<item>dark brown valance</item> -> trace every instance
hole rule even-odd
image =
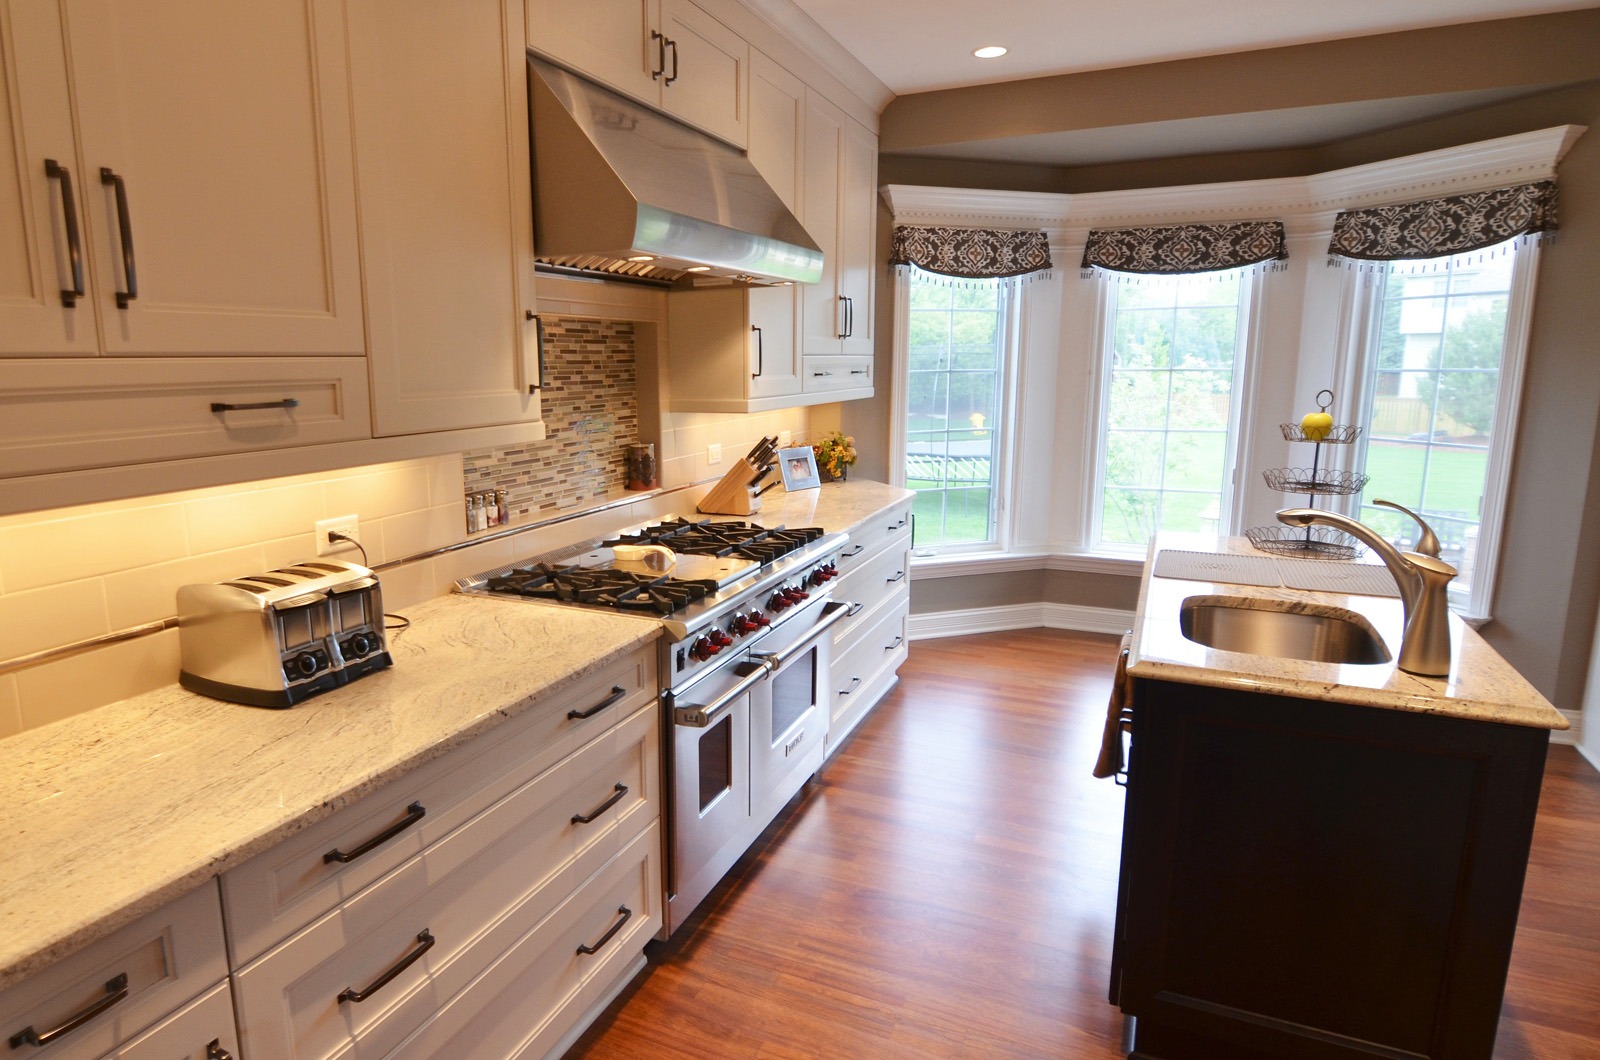
[[[1281,221],[1250,221],[1220,224],[1199,224],[1090,231],[1081,265],[1087,276],[1098,270],[1122,273],[1175,275],[1226,270],[1287,260],[1285,228]]]
[[[1336,218],[1328,252],[1335,257],[1370,261],[1388,261],[1436,258],[1488,248],[1519,236],[1535,235],[1557,229],[1557,182],[1549,180],[1517,186],[1383,207],[1341,212]]]
[[[893,266],[913,266],[924,271],[960,279],[987,279],[1016,277],[1048,271],[1052,266],[1048,241],[1044,232],[1036,230],[1007,230],[929,226],[895,226],[889,262]]]

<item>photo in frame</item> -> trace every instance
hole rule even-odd
[[[819,487],[821,483],[813,450],[809,445],[778,450],[777,455],[785,490],[789,492]]]

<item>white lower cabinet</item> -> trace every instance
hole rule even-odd
[[[185,1014],[171,1015],[203,992],[223,997],[221,1004],[207,1007],[207,1020],[183,1018],[187,1033],[202,1034],[196,1054],[194,1041],[161,1053],[164,1060],[179,1056],[203,1056],[210,1039],[233,1043],[232,1007],[228,1002],[227,965],[216,886],[210,882],[0,993],[0,1036],[11,1045],[10,1055],[47,1060],[96,1060],[103,1057],[134,1057],[140,1060],[157,1055],[146,1039],[152,1035],[176,1044],[176,1039],[164,1037],[164,1029]]]
[[[238,1060],[240,1053],[229,986],[225,981],[125,1045],[108,1054],[105,1060]]]
[[[831,672],[830,721],[826,752],[830,757],[896,681],[898,668],[907,658],[911,535],[910,501],[890,507],[850,530],[850,539],[836,564],[841,574],[834,587],[834,598],[852,603],[850,614],[835,629]]]

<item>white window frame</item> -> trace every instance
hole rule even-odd
[[[930,545],[913,542],[915,558],[923,560],[966,557],[1009,552],[1015,539],[1014,495],[1018,487],[1014,455],[1018,428],[1018,384],[1023,343],[1023,305],[1027,285],[1013,281],[1000,281],[1010,286],[1003,296],[1001,367],[1001,391],[998,401],[1002,422],[995,438],[995,454],[990,477],[994,510],[993,539],[985,542],[942,545]],[[908,269],[895,269],[894,274],[894,297],[893,386],[891,404],[890,461],[889,483],[905,489],[909,363],[910,273]]]
[[[1233,389],[1226,449],[1231,470],[1222,485],[1217,536],[1242,534],[1245,509],[1244,466],[1250,446],[1249,435],[1256,420],[1262,320],[1265,288],[1256,265],[1241,268]],[[1109,392],[1115,343],[1117,295],[1122,282],[1112,275],[1096,276],[1097,289],[1092,388],[1095,395],[1093,417],[1087,433],[1092,474],[1091,493],[1085,506],[1082,539],[1089,554],[1108,557],[1143,556],[1149,544],[1123,546],[1101,543],[1109,410]],[[1207,273],[1185,274],[1204,278]]]
[[[1492,617],[1493,599],[1499,563],[1533,311],[1540,251],[1538,241],[1526,240],[1509,252],[1515,255],[1509,291],[1499,387],[1486,468],[1484,493],[1471,591],[1452,588],[1451,607],[1465,619],[1479,623]],[[1382,285],[1358,268],[1346,269],[1341,293],[1342,319],[1348,323],[1339,345],[1336,373],[1346,393],[1353,395],[1351,423],[1370,424],[1375,401],[1368,384],[1375,341],[1381,323]],[[1352,468],[1365,467],[1368,440],[1364,431],[1350,454]],[[1354,516],[1355,498],[1340,498],[1335,510]]]

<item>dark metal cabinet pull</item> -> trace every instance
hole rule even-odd
[[[652,30],[650,39],[657,44],[657,64],[651,75],[653,80],[659,79],[665,71],[666,61],[666,37],[658,31]]]
[[[755,333],[757,349],[757,366],[756,371],[752,374],[752,378],[756,378],[762,375],[764,371],[764,347],[762,327],[752,325],[751,330]]]
[[[630,791],[627,786],[619,782],[615,784],[613,794],[588,814],[576,814],[571,817],[571,824],[583,824],[592,823],[622,799]]]
[[[844,689],[838,692],[838,696],[847,696],[853,693],[862,683],[862,678],[858,677],[853,677],[851,683]]]
[[[844,338],[848,338],[853,337],[853,297],[844,297],[846,313],[846,324]]]
[[[846,296],[841,295],[837,296],[839,304],[836,323],[837,325],[837,333],[836,337],[842,339],[848,337],[845,326],[845,314],[847,311],[847,304],[849,300]]]
[[[48,178],[59,180],[60,184],[73,288],[60,291],[63,307],[75,308],[77,299],[85,295],[81,234],[78,221],[74,192],[70,170],[53,159],[45,159],[45,170]]]
[[[898,572],[893,576],[886,579],[886,582],[891,584],[904,579],[906,575],[904,570]]]
[[[116,292],[116,301],[119,308],[128,308],[129,304],[138,297],[138,289],[131,221],[124,179],[107,167],[100,170],[102,185],[111,185],[114,189],[118,216],[125,289]]]
[[[664,79],[663,84],[669,86],[675,82],[679,76],[679,58],[677,42],[672,39],[666,39],[666,45],[671,48],[672,56],[672,74]]]
[[[859,369],[852,369],[850,373],[852,375],[861,375],[865,376],[870,374],[870,369],[861,368]]]
[[[528,385],[529,392],[534,393],[547,386],[545,375],[545,341],[542,320],[542,316],[530,310],[525,310],[525,318],[535,323],[536,359],[536,380]]]
[[[842,554],[841,558],[851,558],[859,554],[865,550],[865,545],[857,545],[855,548]]]
[[[620,917],[593,945],[579,945],[576,950],[577,955],[591,955],[596,953],[609,942],[632,916],[632,912],[627,906],[623,905],[618,907],[617,911]]]
[[[626,689],[619,685],[614,685],[609,696],[594,706],[585,711],[572,710],[567,713],[568,720],[580,720],[588,718],[615,704],[626,695]]]
[[[233,1060],[232,1054],[222,1047],[220,1039],[214,1039],[207,1045],[206,1060]]]
[[[885,651],[895,651],[904,641],[904,636],[897,636],[892,643],[885,646]]]
[[[300,406],[300,401],[295,398],[289,397],[273,401],[268,401],[248,403],[236,403],[212,402],[210,408],[213,413],[236,411],[276,409],[291,410]]]
[[[348,1001],[359,1003],[366,1000],[419,959],[434,945],[435,939],[426,927],[416,937],[417,945],[396,963],[364,989],[359,991],[352,988],[347,988],[339,994],[337,1000],[341,1003]]]
[[[398,822],[347,853],[336,848],[329,851],[323,857],[324,863],[347,863],[355,860],[370,852],[419,822],[426,814],[425,807],[419,802],[414,802],[407,807],[407,815]]]
[[[79,1012],[69,1017],[62,1024],[43,1032],[37,1032],[31,1025],[11,1036],[9,1042],[11,1048],[16,1049],[24,1045],[43,1047],[85,1024],[127,998],[129,994],[127,973],[122,973],[107,982],[105,986],[106,996]]]
[[[846,610],[846,617],[853,617],[860,613],[865,607],[865,602],[855,602]]]
[[[834,372],[828,371],[813,371],[812,375],[815,378],[823,378],[832,376]]]

